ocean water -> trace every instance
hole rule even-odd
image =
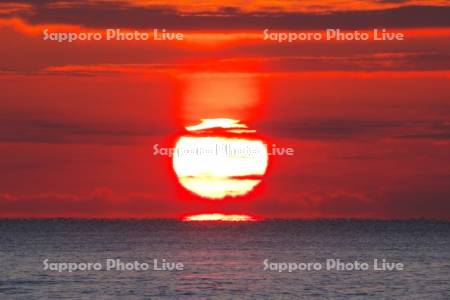
[[[414,221],[269,221],[241,223],[214,223],[204,222],[190,223],[173,220],[2,220],[0,224],[0,299],[256,299],[450,299],[450,222]],[[45,269],[45,259],[54,266],[61,266],[65,263],[98,263],[103,269],[71,272]],[[149,264],[150,270],[106,270],[106,259]],[[370,266],[369,270],[326,270],[326,260],[346,262],[365,262]],[[374,271],[372,267],[374,258],[403,264],[404,270]],[[309,262],[319,263],[323,268],[319,270],[280,270],[284,263],[298,264]],[[183,263],[183,270],[161,271],[153,270],[153,260]],[[265,270],[264,260],[272,264]]]

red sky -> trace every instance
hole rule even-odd
[[[71,3],[64,1],[1,1],[0,10],[0,217],[170,217],[206,211],[240,212],[270,217],[327,218],[450,218],[450,81],[450,22],[448,1],[375,0],[371,1],[298,1],[251,1],[201,1],[195,7],[188,1],[172,1],[170,5],[160,1],[138,1],[104,2],[88,0]],[[152,156],[152,145],[166,145],[184,125],[220,112],[226,117],[240,118],[277,145],[295,148],[295,155],[273,158],[269,172],[257,193],[246,198],[214,203],[184,195],[173,176],[167,157]],[[334,28],[353,30],[370,30],[375,27],[404,32],[406,41],[386,42],[312,42],[282,44],[262,40],[262,30],[268,28],[279,31],[310,31]],[[185,33],[187,40],[180,42],[86,42],[60,43],[42,40],[42,30],[47,27],[52,31],[101,31],[105,28],[125,28],[149,31],[156,27]],[[255,101],[222,107],[230,99],[238,97],[237,92],[223,91],[210,106],[191,102],[186,82],[199,77],[205,81],[205,88],[220,80],[252,82]]]

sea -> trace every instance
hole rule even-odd
[[[450,299],[450,221],[403,221],[319,220],[269,220],[250,222],[186,222],[168,219],[148,220],[87,220],[65,219],[15,220],[0,220],[0,299],[346,299]]]

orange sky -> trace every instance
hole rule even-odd
[[[450,209],[449,169],[450,107],[449,8],[444,1],[348,1],[303,1],[298,3],[290,1],[224,1],[202,1],[194,7],[187,1],[175,1],[169,6],[157,1],[110,2],[80,1],[76,3],[37,1],[5,1],[0,7],[0,123],[0,217],[170,217],[207,211],[240,212],[269,217],[448,218]],[[204,117],[221,115],[240,118],[270,141],[296,150],[294,157],[279,157],[271,161],[270,171],[256,192],[245,199],[213,203],[187,195],[174,179],[169,160],[152,154],[152,144],[169,144],[184,125]],[[281,31],[321,30],[329,26],[360,30],[369,30],[384,23],[388,29],[404,32],[406,41],[386,42],[311,42],[284,44],[261,40],[262,30],[269,27]],[[54,31],[94,31],[106,28],[131,28],[146,30],[154,27],[184,32],[188,40],[180,42],[86,42],[60,43],[42,40],[42,28]],[[207,104],[196,101],[203,82],[206,89],[222,82],[234,82],[234,86],[252,86],[246,93],[226,89]],[[209,88],[213,95],[221,88]],[[252,98],[243,103],[239,98]]]

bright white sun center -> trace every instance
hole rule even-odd
[[[234,197],[245,195],[257,185],[266,171],[268,163],[268,156],[266,146],[261,140],[242,137],[237,134],[230,136],[221,136],[217,133],[205,136],[203,130],[211,130],[211,126],[188,126],[188,131],[200,131],[195,133],[203,133],[198,136],[194,134],[180,137],[176,145],[173,160],[173,167],[182,185],[192,192],[203,197],[214,199],[221,199],[228,196]],[[215,124],[213,128],[227,128],[228,134],[237,128],[245,128],[235,120],[234,126],[220,126],[215,122],[208,121]],[[217,119],[223,121],[229,125],[229,119]],[[204,119],[203,123],[207,124]]]

